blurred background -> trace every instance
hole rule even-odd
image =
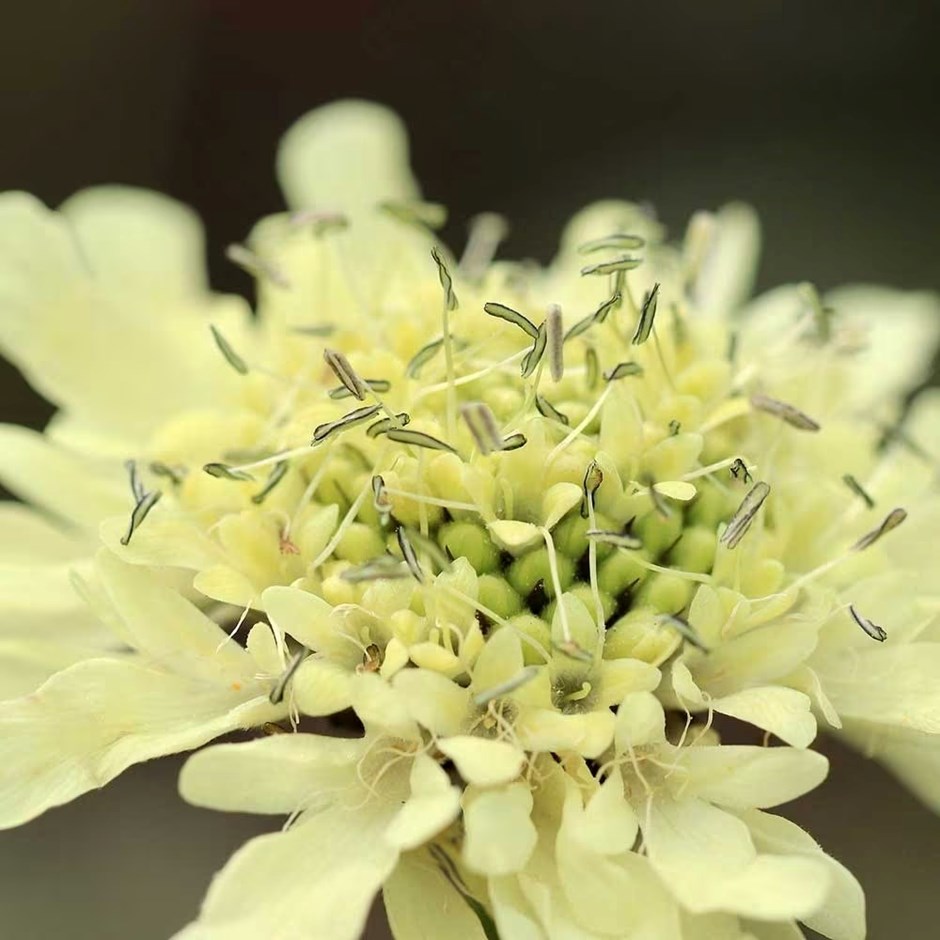
[[[549,259],[564,219],[589,200],[609,196],[649,200],[676,237],[690,212],[736,198],[753,202],[763,216],[765,249],[758,286],[809,279],[823,289],[845,282],[878,282],[911,288],[940,289],[940,184],[937,179],[940,6],[915,3],[770,3],[757,0],[657,3],[534,0],[454,2],[231,0],[37,0],[5,9],[0,58],[0,188],[28,189],[53,206],[89,183],[118,182],[156,188],[195,205],[208,226],[210,271],[219,289],[243,290],[245,279],[222,259],[223,246],[244,237],[256,217],[281,207],[271,168],[277,137],[304,111],[338,97],[363,96],[397,108],[412,130],[414,164],[428,197],[450,206],[447,240],[462,246],[467,218],[481,210],[500,210],[514,225],[503,254]],[[73,940],[161,940],[192,918],[211,874],[243,840],[271,826],[250,817],[217,815],[185,806],[175,795],[176,759],[131,770],[106,790],[50,813],[25,829],[0,834],[0,936],[37,940],[67,935]],[[940,868],[940,823],[880,770],[829,744],[833,782],[787,811],[856,873],[868,891],[872,940],[934,936]],[[0,362],[0,420],[41,426],[50,412],[13,370]]]

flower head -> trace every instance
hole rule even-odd
[[[800,920],[835,940],[864,936],[863,896],[854,879],[798,828],[766,811],[821,784],[828,762],[811,748],[819,722],[881,758],[935,805],[940,664],[934,581],[925,544],[936,516],[937,397],[925,393],[902,425],[902,394],[924,374],[940,323],[934,297],[863,287],[820,296],[808,285],[785,287],[747,303],[758,243],[754,215],[743,205],[693,217],[682,245],[670,244],[650,210],[619,201],[593,205],[572,220],[549,267],[494,261],[504,223],[480,216],[459,261],[434,236],[444,210],[419,198],[399,121],[377,105],[335,104],[305,117],[286,135],[277,164],[291,211],[264,219],[227,255],[255,278],[258,308],[208,292],[197,263],[202,235],[189,212],[161,197],[120,189],[87,190],[53,213],[22,193],[0,198],[0,345],[59,411],[44,434],[0,427],[0,480],[36,510],[8,503],[1,585],[8,612],[0,653],[0,823],[12,826],[107,782],[134,762],[198,746],[238,728],[261,736],[200,751],[184,767],[181,793],[199,806],[288,815],[286,830],[248,843],[218,876],[188,937],[356,937],[380,887],[397,937],[796,937]],[[357,739],[312,732],[307,721],[351,713],[363,729]],[[758,729],[754,745],[723,744],[714,718],[725,715]]]

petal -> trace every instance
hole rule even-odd
[[[395,940],[487,940],[481,922],[441,870],[425,852],[410,852],[401,856],[398,865],[383,886],[383,895],[386,913]]]
[[[237,681],[245,685],[256,685],[254,678],[256,667],[248,653],[235,643],[227,641],[227,634],[195,606],[170,587],[161,584],[148,569],[123,562],[103,548],[96,557],[96,570],[100,578],[100,592],[95,595],[96,611],[106,622],[114,624],[119,634],[127,637],[131,645],[165,666],[171,662],[178,671],[210,681],[226,683]]]
[[[822,908],[815,914],[802,918],[808,927],[833,940],[864,940],[866,933],[864,892],[855,877],[840,863],[822,851],[818,844],[798,826],[783,818],[754,810],[741,815],[748,826],[759,850],[791,855],[802,855],[821,861],[827,866],[830,877],[830,889]]]
[[[807,696],[793,689],[776,687],[755,687],[713,701],[712,706],[715,711],[750,723],[774,734],[786,743],[796,747],[807,747],[815,738],[817,731],[816,721],[810,710],[810,702]]]
[[[205,241],[201,223],[195,212],[187,206],[161,194],[137,188],[113,185],[88,188],[73,195],[60,208],[81,246],[82,255],[97,279],[110,287],[131,291],[145,290],[167,301],[186,299],[203,294],[208,288],[205,267]]]
[[[537,833],[530,817],[533,803],[531,791],[526,784],[514,784],[501,789],[484,791],[473,795],[464,808],[465,837],[463,847],[463,860],[470,869],[485,875],[496,876],[517,871],[524,867],[535,847]]]
[[[310,656],[303,661],[291,683],[291,694],[294,702],[303,714],[313,717],[330,715],[350,707],[352,703],[352,674],[346,669],[336,663]]]
[[[437,747],[442,753],[453,760],[459,774],[468,783],[478,787],[490,787],[510,782],[520,774],[525,763],[525,753],[517,747],[508,742],[466,735],[457,735],[437,741]]]
[[[33,694],[0,704],[0,828],[15,826],[93,789],[103,786],[131,765],[159,756],[194,748],[223,733],[281,717],[284,710],[272,707],[265,696],[257,697],[257,690],[209,683],[157,670],[130,660],[95,659],[81,662],[53,676]]]
[[[337,102],[317,109],[298,120],[282,138],[277,157],[277,176],[288,202],[293,208],[339,210],[345,212],[371,207],[385,200],[408,200],[417,198],[418,190],[410,171],[407,132],[402,122],[394,113],[380,105],[365,101],[350,100]]]
[[[678,801],[656,799],[641,822],[650,860],[657,872],[684,906],[693,912],[726,911],[763,920],[801,919],[816,912],[823,905],[829,886],[828,870],[823,863],[803,857],[777,856],[758,856],[746,827],[739,819],[702,801],[689,799]]]
[[[611,743],[614,737],[615,715],[609,710],[587,712],[582,714],[562,714],[553,710],[538,708],[526,708],[520,711],[515,727],[521,745],[532,751],[573,751],[589,759],[597,758]]]
[[[18,426],[0,424],[0,483],[21,499],[34,504],[67,522],[84,529],[93,529],[105,517],[122,514],[129,518],[133,503],[126,480],[126,472],[117,464],[103,467],[52,444],[37,432]]]
[[[193,805],[221,811],[287,815],[324,799],[324,794],[332,794],[356,785],[355,767],[365,748],[361,739],[347,739],[299,733],[295,734],[278,734],[243,743],[214,745],[191,755],[184,765],[179,778],[179,790],[183,798]]]
[[[574,813],[575,806],[571,811],[571,837],[581,842],[586,847],[599,854],[611,855],[629,851],[633,848],[638,831],[638,821],[634,809],[624,797],[622,775],[613,772],[591,797],[581,813]]]
[[[435,735],[452,735],[458,733],[467,719],[470,702],[469,692],[439,673],[420,668],[401,671],[393,678],[392,687],[402,695],[413,718]]]
[[[839,658],[833,657],[816,667],[825,692],[841,717],[865,720],[875,724],[925,732],[932,734],[940,733],[940,644],[921,643],[893,646],[889,645]]]
[[[632,748],[654,743],[661,743],[665,741],[665,713],[662,704],[656,696],[648,692],[637,692],[626,696],[618,707],[615,725],[615,740],[618,753],[623,753]]]
[[[408,850],[416,848],[432,838],[446,828],[458,816],[460,809],[460,790],[452,784],[445,770],[426,754],[417,754],[412,763],[410,777],[411,795],[388,825],[385,835],[386,841],[402,850]]]
[[[828,773],[828,760],[818,752],[782,747],[767,748],[751,746],[722,745],[687,748],[682,756],[682,764],[689,776],[681,784],[683,795],[700,798],[712,803],[734,809],[775,806],[803,795],[822,783]]]
[[[73,561],[87,555],[89,542],[77,533],[70,532],[56,525],[44,516],[19,502],[0,502],[0,530],[5,535],[0,545],[0,562],[19,564],[33,563],[38,564]]]
[[[697,306],[706,313],[730,317],[750,295],[755,279],[760,249],[760,227],[758,217],[751,207],[742,203],[731,203],[721,208],[714,217],[714,227],[710,234],[693,291]]]
[[[332,606],[318,596],[299,589],[280,586],[266,588],[261,597],[262,605],[272,622],[277,628],[291,636],[313,651],[320,651],[331,637],[333,632],[331,620]]]
[[[368,804],[357,810],[333,808],[305,817],[289,830],[255,838],[242,847],[214,878],[197,920],[175,936],[180,940],[256,940],[260,937],[303,938],[307,940],[356,940],[361,934],[374,896],[397,863],[399,852],[382,837],[388,820],[388,808]]]
[[[85,659],[102,656],[100,648],[76,646],[32,637],[27,639],[2,637],[0,641],[0,701],[27,695],[35,690],[52,675]]]
[[[224,554],[205,533],[205,528],[181,514],[176,515],[162,511],[162,505],[158,505],[148,516],[145,523],[136,529],[130,542],[126,545],[121,542],[128,530],[128,511],[121,516],[104,520],[99,527],[99,538],[119,558],[133,564],[181,567],[200,571],[214,567],[222,562]]]

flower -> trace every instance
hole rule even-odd
[[[285,830],[249,842],[218,875],[187,937],[355,938],[379,889],[396,937],[775,938],[800,936],[799,921],[836,940],[864,937],[864,898],[854,878],[796,826],[767,811],[822,784],[829,764],[812,748],[818,723],[883,761],[927,801],[939,806],[940,640],[929,540],[938,514],[939,397],[925,391],[905,418],[902,398],[925,374],[940,326],[933,296],[854,287],[821,296],[809,285],[787,286],[748,302],[759,238],[753,212],[739,204],[694,216],[681,246],[670,245],[650,210],[623,202],[598,203],[574,217],[549,267],[494,261],[504,223],[482,215],[459,262],[436,239],[444,209],[419,199],[400,122],[380,106],[348,101],[315,111],[290,130],[277,157],[290,211],[265,218],[227,255],[255,278],[258,308],[209,292],[199,265],[203,236],[191,212],[162,197],[118,187],[84,191],[53,213],[23,193],[0,197],[0,347],[60,410],[43,433],[0,426],[0,480],[27,504],[3,504],[0,660],[0,825],[11,827],[107,782],[133,763],[196,747],[240,728],[254,739],[200,749],[183,768],[180,792],[197,806],[287,815]],[[757,729],[757,744],[723,744],[724,716]]]

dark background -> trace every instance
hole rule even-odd
[[[241,289],[245,279],[222,261],[222,246],[243,238],[257,216],[281,207],[272,168],[277,137],[305,110],[338,97],[363,95],[397,108],[413,131],[413,162],[428,196],[451,207],[447,238],[459,248],[469,216],[485,208],[504,212],[514,223],[505,254],[549,259],[562,222],[583,203],[606,195],[650,200],[676,236],[690,212],[740,197],[761,210],[766,241],[759,286],[810,279],[824,289],[851,280],[940,289],[937,158],[938,6],[913,3],[694,1],[676,3],[590,2],[294,2],[267,0],[41,0],[5,8],[0,41],[0,188],[27,188],[52,205],[89,183],[121,182],[157,188],[193,204],[207,221],[212,277],[219,288]],[[185,806],[175,797],[175,761],[130,770],[116,785],[0,838],[0,935],[40,940],[66,935],[75,940],[160,940],[193,916],[210,874],[245,837],[265,827],[252,818],[210,814]],[[871,940],[896,940],[933,935],[940,870],[940,824],[877,768],[837,751],[831,784],[795,806],[791,813],[859,875],[870,896]],[[0,367],[0,420],[40,425],[49,412],[12,369]]]

